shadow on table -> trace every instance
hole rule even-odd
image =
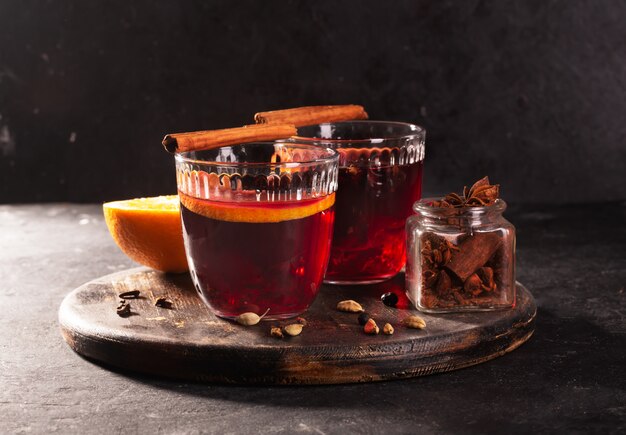
[[[439,421],[471,421],[479,430],[485,417],[495,421],[505,419],[509,424],[519,420],[522,428],[536,428],[550,421],[554,430],[555,416],[560,416],[560,428],[579,427],[597,428],[595,416],[603,415],[601,427],[622,421],[626,418],[624,408],[614,408],[626,399],[626,381],[622,370],[626,365],[626,337],[605,330],[584,319],[558,317],[550,311],[539,309],[535,335],[516,351],[486,363],[456,371],[411,379],[358,384],[318,386],[251,386],[206,384],[162,379],[113,370],[136,381],[153,387],[200,398],[222,400],[255,405],[260,404],[287,408],[350,409],[370,410],[376,413],[391,411],[412,419],[419,415],[429,415]],[[607,420],[606,409],[617,409]]]

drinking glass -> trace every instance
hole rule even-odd
[[[216,315],[226,318],[233,318],[245,312],[263,313],[268,310],[267,319],[289,318],[304,312],[316,297],[328,263],[334,216],[335,193],[337,186],[338,153],[329,148],[297,143],[259,142],[242,144],[204,151],[180,153],[175,156],[177,180],[184,240],[193,283],[200,296]]]
[[[403,267],[406,260],[405,221],[412,213],[412,205],[421,197],[422,173],[425,148],[425,130],[417,125],[407,123],[367,120],[318,124],[299,128],[296,140],[303,143],[313,143],[339,151],[339,168],[336,216],[330,262],[325,278],[326,282],[334,284],[362,284],[379,282],[395,276]]]

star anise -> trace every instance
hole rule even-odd
[[[463,190],[463,196],[453,192],[444,196],[441,200],[433,201],[432,205],[435,207],[450,208],[454,208],[480,206],[485,206],[493,204],[499,198],[499,185],[491,185],[487,176],[486,176],[472,185],[469,189],[465,186]]]
[[[473,274],[469,276],[466,280],[464,284],[464,290],[470,293],[475,296],[479,295],[482,292],[490,292],[496,290],[496,286],[494,279],[493,269],[489,267],[481,267]]]
[[[438,271],[428,270],[428,269],[423,271],[423,273],[424,283],[426,287],[431,288],[436,284],[439,276]]]
[[[442,268],[451,261],[453,251],[459,251],[458,247],[448,240],[440,237],[438,240],[425,240],[421,252],[424,263],[423,278],[424,286],[428,288],[433,288],[437,287],[440,291],[446,291],[451,287],[451,283],[442,283],[441,280],[447,278],[449,281],[449,277],[444,271],[442,274]]]
[[[449,262],[452,256],[452,251],[459,251],[458,247],[446,239],[442,239],[436,248],[434,249],[430,240],[425,241],[421,253],[424,259],[436,268],[442,267]]]

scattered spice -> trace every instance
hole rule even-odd
[[[303,328],[303,325],[299,323],[293,323],[295,324],[290,324],[285,326],[283,329],[284,333],[288,335],[293,337],[298,335],[302,332]]]
[[[412,315],[402,320],[402,324],[407,327],[409,328],[418,329],[423,329],[427,326],[426,325],[425,321],[420,317],[416,315]]]
[[[164,297],[159,297],[155,302],[155,306],[162,308],[171,309],[173,305],[171,301]]]
[[[120,299],[118,307],[117,305],[116,313],[121,317],[127,317],[131,314],[130,303],[123,299]]]
[[[131,290],[133,291],[128,291],[120,293],[118,296],[122,299],[135,299],[139,297],[140,293],[140,291],[138,290]]]
[[[238,323],[245,326],[250,326],[258,324],[263,317],[269,312],[269,307],[264,314],[260,316],[256,313],[250,312],[243,313],[236,317],[235,320]]]
[[[301,317],[297,317],[296,319],[296,323],[297,322],[303,325],[303,326],[307,326],[308,322],[306,321],[307,320]]]
[[[280,327],[277,327],[275,326],[271,328],[270,333],[272,337],[279,338],[284,338],[283,332],[282,331]]]
[[[394,331],[394,330],[393,326],[389,323],[386,323],[383,328],[383,333],[386,335],[393,335]]]
[[[365,311],[358,316],[358,321],[360,325],[365,325],[368,321],[370,318],[370,317]]]
[[[345,300],[339,302],[336,307],[337,310],[345,312],[352,312],[354,313],[359,312],[363,312],[364,310],[360,304],[353,300]]]
[[[364,332],[367,334],[374,335],[379,334],[379,328],[374,320],[370,318],[364,326]]]
[[[381,297],[381,301],[387,306],[392,307],[396,307],[397,303],[398,303],[399,299],[396,293],[392,292],[387,292],[389,293],[384,293]]]

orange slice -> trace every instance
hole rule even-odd
[[[185,253],[179,209],[179,200],[177,195],[164,196],[134,199],[110,202],[103,204],[103,210],[106,223],[110,233],[118,246],[129,258],[141,264],[161,271],[178,273],[187,271],[188,267]]]
[[[199,199],[179,192],[180,201],[186,208],[195,213],[213,219],[232,222],[263,223],[274,223],[289,220],[299,219],[310,216],[330,208],[335,203],[335,194],[328,195],[320,199],[296,201],[292,202],[258,203],[247,203],[243,202],[229,203]]]

